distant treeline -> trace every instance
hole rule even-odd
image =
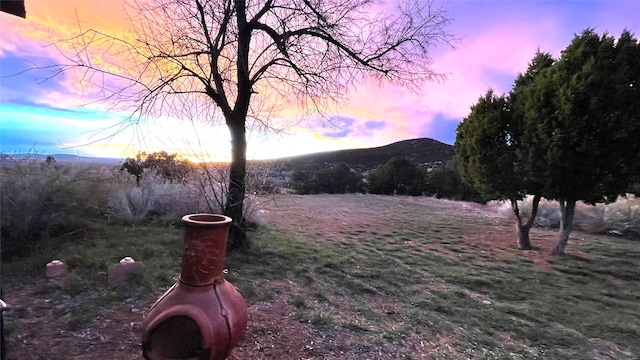
[[[429,170],[402,157],[395,157],[384,164],[364,174],[355,171],[344,164],[337,164],[325,170],[314,171],[306,167],[298,167],[294,170],[289,183],[289,187],[299,194],[312,194],[327,193],[331,194],[348,193],[364,193],[394,195],[429,196],[484,203],[484,199],[469,185],[462,180],[457,168],[457,161],[455,157],[444,165]]]

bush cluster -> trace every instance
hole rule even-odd
[[[414,195],[422,195],[426,184],[426,171],[403,157],[394,157],[380,167],[375,169],[368,174],[367,178],[368,188],[369,192],[375,194]]]
[[[462,180],[458,171],[456,158],[452,160],[443,167],[434,168],[429,174],[422,166],[417,165],[402,157],[396,157],[391,159],[386,163],[368,173],[363,182],[363,176],[352,170],[346,164],[339,164],[329,169],[317,171],[307,168],[295,168],[288,186],[298,194],[337,193],[361,193],[368,192],[374,194],[419,196],[424,195],[463,201],[485,202],[481,195],[469,185]]]
[[[206,212],[221,213],[226,199],[228,172],[227,166],[222,165],[193,167],[186,176],[181,176],[179,181],[170,181],[162,169],[150,167],[135,177],[116,166],[94,166],[86,164],[61,163],[49,158],[45,160],[29,159],[25,160],[3,159],[0,177],[0,231],[2,260],[28,255],[32,251],[46,246],[53,247],[60,242],[85,236],[96,221],[102,221],[134,224],[152,221],[168,224],[179,223],[182,216],[189,213]],[[253,197],[249,196],[245,201],[245,217],[250,218],[256,207]],[[247,179],[248,191],[257,185],[258,179]]]
[[[480,203],[486,203],[486,201],[480,193],[462,179],[458,167],[458,161],[455,157],[444,166],[433,169],[428,175],[425,191],[425,194],[440,198],[444,198],[462,201],[470,201]]]
[[[0,182],[0,207],[2,211],[0,218],[0,234],[2,242],[2,258],[24,255],[36,247],[41,239],[58,238],[73,235],[87,227],[86,218],[100,214],[100,207],[105,200],[102,196],[102,185],[93,178],[89,171],[81,167],[48,161],[13,161],[3,167]]]
[[[169,154],[164,151],[148,153],[144,152],[137,154],[135,158],[127,158],[120,168],[121,171],[125,171],[136,177],[136,184],[140,187],[140,181],[145,170],[150,170],[155,172],[155,174],[160,176],[163,182],[176,183],[186,183],[189,175],[195,168],[193,164],[189,161],[181,158],[178,154]]]
[[[590,205],[582,202],[577,203],[573,225],[578,230],[590,233],[605,233],[625,237],[634,240],[640,240],[640,199],[631,193],[618,198],[614,203]],[[534,224],[541,227],[559,228],[561,215],[557,201],[541,199]],[[532,202],[533,196],[529,196],[518,202],[521,213],[531,213]],[[506,216],[513,216],[509,202],[503,202],[501,209],[501,213]]]
[[[134,223],[157,221],[164,223],[178,223],[184,214],[200,212],[222,212],[227,190],[228,167],[205,165],[195,167],[182,182],[168,182],[163,175],[152,169],[147,169],[138,180],[119,170],[118,166],[106,167],[59,163],[49,159],[45,161],[40,160],[4,161],[0,177],[0,233],[2,258],[7,259],[26,255],[33,250],[46,246],[54,247],[58,242],[85,236],[95,220]],[[427,173],[418,166],[401,159],[393,159],[386,164],[371,172],[364,183],[362,176],[343,164],[315,173],[307,169],[295,169],[290,185],[299,194],[365,192],[368,184],[370,193],[409,195],[427,195],[469,201],[484,202],[479,194],[461,180],[455,161]],[[612,204],[592,206],[581,205],[576,216],[577,227],[588,232],[608,232],[640,239],[640,201],[631,194]],[[262,176],[254,174],[247,179],[248,192],[245,201],[245,217],[250,219],[261,202],[269,199]],[[557,206],[544,203],[540,206],[537,222],[539,226],[559,226],[559,214]],[[527,211],[528,200],[521,203],[522,211]]]
[[[362,177],[359,173],[354,172],[350,167],[345,164],[339,164],[325,170],[313,171],[308,168],[297,168],[293,171],[289,185],[297,194],[314,194],[323,193],[336,194],[364,192]]]

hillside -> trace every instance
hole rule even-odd
[[[354,149],[317,153],[279,159],[283,168],[287,168],[292,169],[298,167],[305,166],[314,169],[325,168],[334,164],[343,163],[349,165],[352,169],[363,172],[374,168],[385,163],[392,158],[398,156],[403,157],[417,164],[431,164],[439,162],[443,163],[451,159],[454,154],[453,146],[428,138],[419,138],[402,141],[379,147],[360,149]]]
[[[291,170],[297,167],[308,167],[312,169],[323,169],[339,163],[347,164],[356,171],[365,172],[385,163],[392,158],[398,156],[403,157],[417,164],[434,164],[439,165],[451,159],[454,154],[453,146],[428,138],[420,138],[401,141],[380,147],[357,149],[353,149],[316,153],[264,161],[256,161],[255,163],[266,163],[271,166],[276,163],[281,170]],[[57,162],[109,165],[116,165],[122,163],[123,159],[107,158],[85,157],[67,154],[52,154]],[[0,154],[0,163],[4,166],[10,166],[13,161],[29,159],[34,160],[45,160],[48,154]]]

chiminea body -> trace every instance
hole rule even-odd
[[[222,215],[206,214],[193,214],[182,217],[185,226],[184,241],[184,252],[182,258],[181,274],[177,283],[161,296],[151,308],[143,321],[143,330],[142,345],[144,359],[178,359],[221,360],[226,358],[234,346],[243,338],[247,323],[247,309],[245,301],[236,288],[223,278],[224,262],[231,218]]]

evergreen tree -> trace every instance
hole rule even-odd
[[[375,194],[417,195],[421,195],[425,188],[426,180],[426,173],[424,170],[403,157],[394,157],[382,166],[370,172],[367,179],[369,192]]]
[[[473,106],[471,113],[458,128],[455,148],[461,162],[461,176],[488,197],[509,199],[518,221],[520,247],[527,248],[528,229],[535,216],[535,210],[541,196],[559,201],[561,213],[560,240],[552,253],[563,254],[571,231],[576,202],[581,200],[588,203],[613,201],[627,190],[632,182],[638,179],[640,158],[634,142],[640,133],[640,88],[640,48],[636,39],[626,30],[617,41],[607,34],[600,36],[590,29],[575,37],[556,62],[549,55],[537,52],[526,73],[518,76],[508,97],[497,97],[490,91]],[[526,194],[534,194],[534,212],[527,223],[522,224],[517,207],[517,200]]]
[[[515,115],[512,102],[507,96],[496,96],[491,88],[471,109],[471,113],[458,126],[454,148],[460,160],[460,169],[461,177],[481,193],[485,199],[505,199],[510,201],[513,213],[516,217],[517,239],[518,246],[522,249],[531,249],[529,231],[535,218],[538,204],[540,199],[540,193],[535,193],[532,213],[528,220],[524,223],[517,202],[533,190],[526,174],[527,164],[518,157],[522,152],[522,133],[521,118]],[[528,72],[519,78],[522,81],[533,72]],[[535,68],[536,63],[535,58],[530,67]]]
[[[526,130],[541,151],[545,151],[546,167],[539,178],[544,184],[543,192],[546,198],[559,200],[561,212],[560,240],[552,253],[563,254],[572,228],[576,202],[581,200],[587,203],[614,201],[619,194],[624,194],[638,168],[638,152],[635,142],[639,132],[638,121],[640,94],[636,85],[639,79],[640,59],[637,40],[626,30],[617,41],[607,34],[600,36],[589,28],[574,38],[553,67],[531,85],[532,98],[548,95],[551,101],[549,107],[531,106],[532,111],[527,112]],[[547,112],[548,116],[541,117],[533,112],[537,109],[538,113]]]

